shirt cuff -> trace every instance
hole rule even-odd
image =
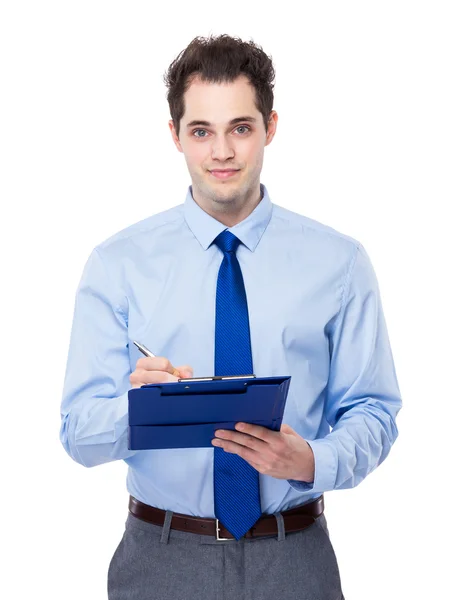
[[[338,463],[338,458],[336,449],[330,441],[325,439],[318,439],[311,441],[307,440],[314,454],[315,466],[314,481],[309,483],[303,481],[287,479],[288,483],[297,491],[304,492],[322,493],[334,489],[336,480]]]

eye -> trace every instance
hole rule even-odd
[[[205,137],[203,136],[195,136],[195,133],[199,131],[204,131],[205,133],[205,130],[203,129],[197,129],[193,131],[193,136],[196,137]]]
[[[193,137],[203,138],[207,136],[203,135],[194,135],[198,132],[202,132],[207,133],[206,130],[202,129],[194,129],[192,133]],[[242,135],[249,132],[251,129],[249,126],[245,125],[240,125],[236,127],[235,131],[242,129],[246,129],[248,131],[244,131],[241,135]]]
[[[237,129],[242,129],[244,128],[248,130],[249,131],[250,131],[250,127],[249,127],[246,125],[241,125],[236,128]]]

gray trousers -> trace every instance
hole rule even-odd
[[[311,526],[301,532],[285,533],[282,516],[277,514],[278,528],[277,537],[219,541],[210,536],[178,531],[169,529],[172,512],[167,511],[164,526],[157,526],[143,521],[128,513],[125,532],[111,559],[108,570],[108,600],[343,600],[338,564],[329,536],[326,519],[323,513]]]

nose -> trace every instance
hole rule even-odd
[[[212,159],[221,161],[225,161],[230,158],[234,158],[234,151],[227,137],[224,134],[219,136],[215,134],[212,146]]]

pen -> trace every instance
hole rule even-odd
[[[144,355],[148,357],[155,357],[155,355],[147,348],[143,345],[137,342],[138,341],[133,341],[133,342]]]
[[[133,342],[137,347],[145,356],[150,357],[155,357],[155,353],[154,355],[147,347],[140,343],[134,340],[133,341]],[[174,371],[173,375],[177,377],[181,376],[180,375],[180,372],[176,369],[174,367]]]
[[[236,379],[247,378],[255,378],[255,374],[245,374],[247,375],[229,376],[215,376],[203,378],[185,378],[179,379],[179,382],[184,381],[197,381],[224,380]],[[134,340],[132,341],[137,347],[145,356],[150,357],[156,357],[146,346]],[[174,375],[178,377],[180,373],[176,368]]]

